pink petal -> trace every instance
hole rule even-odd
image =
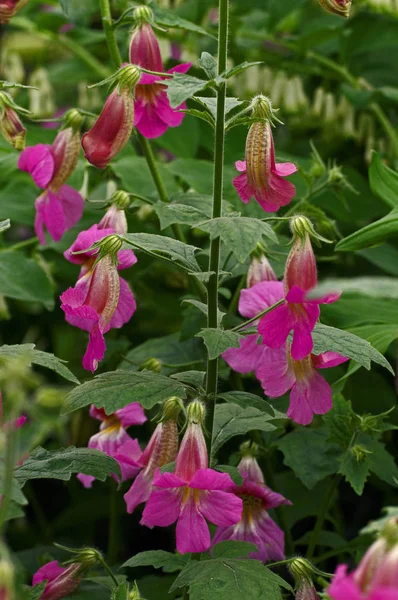
[[[177,537],[177,551],[182,554],[190,552],[205,552],[210,546],[210,536],[208,526],[197,505],[192,494],[182,508],[180,516],[177,523],[176,537]]]
[[[154,486],[167,489],[168,488],[173,488],[186,487],[186,482],[179,477],[172,473],[161,473],[159,469],[156,469],[154,476],[153,484]]]
[[[82,475],[81,473],[77,475],[77,479],[81,482],[86,489],[90,489],[91,488],[94,481],[95,481],[95,477],[83,474]]]
[[[260,498],[263,500],[264,508],[267,511],[273,508],[275,508],[283,504],[286,505],[291,505],[292,503],[280,494],[272,490],[266,485],[251,481],[245,481],[243,487],[244,493],[254,497]]]
[[[265,510],[262,514],[262,518],[258,520],[257,528],[257,532],[260,539],[259,556],[264,562],[271,560],[273,561],[284,560],[285,558],[284,548],[285,544],[284,537],[284,533],[269,516]]]
[[[45,211],[44,207],[46,200],[47,194],[45,192],[36,199],[35,204],[36,211],[34,229],[35,227],[35,232],[38,238],[41,245],[45,245],[44,220]]]
[[[181,498],[179,494],[172,490],[167,490],[155,490],[152,492],[143,512],[141,523],[151,528],[155,526],[167,527],[176,521],[180,514]]]
[[[325,414],[332,409],[332,393],[330,385],[315,370],[311,377],[306,380],[297,381],[292,389],[290,397],[290,403],[287,415],[298,424],[307,425],[312,422],[313,414]]]
[[[118,461],[121,468],[123,481],[134,478],[138,474],[141,469],[137,462],[139,459],[142,453],[138,440],[129,438],[125,443],[120,446],[117,452],[112,456]]]
[[[287,360],[286,347],[284,344],[281,348],[269,350],[267,357],[267,361],[258,368],[256,372],[256,376],[260,381],[266,395],[270,397],[278,397],[283,395],[292,387],[295,382],[295,377],[293,369],[289,365]]]
[[[81,195],[73,188],[64,184],[58,192],[57,195],[62,204],[65,218],[65,227],[67,231],[80,221],[83,213],[84,201]]]
[[[225,527],[235,524],[241,519],[243,507],[242,499],[234,495],[234,494],[216,490],[218,491],[211,491],[201,494],[200,499],[200,511],[209,521],[219,526]]]
[[[43,566],[34,574],[32,582],[32,586],[35,586],[45,580],[51,581],[55,579],[63,573],[66,569],[60,566],[57,561],[53,561],[48,563]]]
[[[187,63],[183,63],[175,66],[168,70],[168,73],[172,73],[176,72],[185,74],[191,67],[193,63],[189,62]]]
[[[154,139],[159,137],[163,135],[167,130],[168,126],[161,118],[158,114],[156,104],[148,103],[145,105],[143,117],[139,120],[141,121],[135,123],[136,127],[141,134],[148,139]]]
[[[245,337],[240,340],[240,348],[230,348],[222,354],[223,358],[232,369],[240,373],[248,373],[254,371],[268,361],[269,348],[262,344],[257,344],[258,334],[253,334]]]
[[[306,296],[307,292],[299,287],[297,286],[292,286],[288,292],[286,296],[286,300],[290,303],[297,304],[303,304],[306,300]]]
[[[44,223],[50,235],[55,242],[59,241],[62,237],[66,229],[66,223],[64,211],[62,203],[59,197],[54,193],[48,190],[47,195],[47,200],[44,204]]]
[[[282,282],[274,281],[263,281],[247,289],[242,289],[239,302],[239,311],[241,315],[249,318],[253,318],[261,312],[275,304],[284,297],[284,288]]]
[[[254,189],[248,184],[246,171],[233,179],[233,184],[238,194],[243,202],[247,204],[250,200],[254,193]]]
[[[134,125],[137,126],[141,121],[145,113],[145,104],[144,100],[136,97],[135,99],[134,108]]]
[[[116,411],[115,414],[120,421],[123,427],[127,428],[133,425],[140,425],[144,423],[147,419],[144,410],[138,402],[134,402],[129,404],[125,407]]]
[[[297,166],[292,163],[287,162],[285,163],[276,163],[275,169],[275,173],[279,176],[282,177],[286,177],[293,174],[293,173],[297,172]]]
[[[119,279],[120,283],[120,293],[118,302],[117,307],[113,316],[110,322],[109,328],[120,328],[131,319],[136,309],[136,303],[133,294],[130,289],[129,285],[124,279],[120,277]]]
[[[263,343],[272,348],[279,348],[285,343],[290,332],[293,328],[295,324],[295,319],[290,310],[288,304],[283,304],[272,310],[261,318],[258,325],[258,331],[261,336],[262,334]]]
[[[297,321],[293,329],[293,340],[291,348],[291,355],[294,360],[302,360],[312,352],[313,348],[312,329],[309,322],[304,318]]]
[[[240,172],[245,172],[246,170],[246,161],[236,161],[235,164],[236,169]]]
[[[189,487],[193,489],[212,490],[220,490],[229,491],[234,488],[234,484],[228,473],[221,473],[209,468],[197,470],[190,482]]]
[[[137,262],[137,258],[132,250],[123,250],[119,252],[118,253],[118,270],[123,270],[132,266]]]
[[[124,495],[124,499],[126,503],[127,507],[127,512],[131,514],[139,504],[147,501],[150,496],[153,489],[152,482],[152,474],[144,470],[139,473],[128,492]]]
[[[171,108],[166,92],[164,92],[157,96],[155,103],[156,111],[161,120],[165,123],[170,127],[175,127],[180,126],[185,116],[184,112],[178,112],[178,111],[186,108],[186,102],[183,103],[175,109]]]
[[[318,297],[313,294],[317,291],[315,289],[315,292],[309,292],[306,296],[306,297],[305,301],[310,303],[321,304],[328,304],[336,302],[341,296],[341,292],[331,292],[322,296]]]
[[[103,359],[105,353],[106,347],[104,338],[102,333],[96,324],[90,332],[89,337],[89,343],[85,354],[83,358],[83,366],[86,370],[90,370],[93,374],[98,367],[98,363]]]
[[[349,358],[343,356],[335,352],[328,352],[318,355],[312,355],[312,360],[314,367],[318,369],[334,367],[339,365],[349,360]]]
[[[51,148],[49,145],[39,144],[35,146],[29,147],[23,150],[19,158],[18,167],[21,170],[29,173],[37,186],[43,189],[47,187],[53,177],[54,169],[54,160],[51,152]]]
[[[114,230],[110,228],[106,229],[99,229],[97,223],[88,229],[80,232],[75,241],[64,254],[64,257],[70,262],[77,264],[84,264],[88,258],[95,256],[96,252],[94,251],[78,254],[73,254],[73,252],[80,252],[89,248],[96,242],[99,241],[105,237],[114,233]]]
[[[327,590],[328,595],[334,600],[362,600],[363,597],[362,593],[355,583],[351,576],[346,575],[347,565],[339,565],[335,575],[330,586]],[[368,598],[372,600],[372,595]]]

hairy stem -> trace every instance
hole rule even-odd
[[[221,209],[223,190],[224,151],[225,135],[225,119],[226,83],[222,82],[218,85],[214,154],[213,201],[213,210],[212,217],[217,218],[221,216]],[[208,288],[208,328],[218,328],[217,312],[218,308],[218,289],[220,254],[220,238],[211,240],[209,267],[209,271],[214,273],[209,277]],[[209,447],[211,457],[211,448],[218,375],[218,359],[210,360],[207,363],[206,390],[208,397],[207,428],[210,436]],[[226,69],[227,63],[228,29],[229,7],[229,0],[219,0],[219,27],[218,50],[218,75]]]
[[[122,60],[117,43],[115,35],[113,28],[113,23],[110,6],[110,0],[100,0],[100,8],[101,12],[103,29],[105,34],[107,44],[109,53],[114,67],[117,69],[121,66]]]

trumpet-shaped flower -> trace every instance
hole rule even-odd
[[[90,408],[90,416],[101,421],[100,431],[91,437],[88,444],[89,448],[97,449],[114,458],[119,462],[122,473],[122,480],[132,479],[139,471],[139,467],[135,465],[134,461],[138,461],[142,453],[141,449],[137,440],[130,437],[126,430],[129,426],[142,424],[147,420],[143,409],[138,402],[134,402],[110,415],[106,415],[105,410],[96,408],[93,404]],[[87,488],[91,487],[95,478],[91,476],[79,473],[78,478],[83,484]],[[120,450],[124,446],[124,452]]]
[[[296,236],[286,264],[284,277],[285,293],[285,302],[262,317],[259,323],[258,331],[262,337],[263,343],[272,348],[280,348],[286,341],[290,332],[293,331],[293,341],[291,351],[294,360],[301,360],[311,353],[313,348],[312,332],[320,315],[320,304],[336,302],[340,298],[340,293],[330,293],[320,297],[314,297],[310,292],[317,284],[317,275],[315,257],[313,252],[309,235],[302,237]]]
[[[65,568],[60,566],[57,561],[53,561],[46,564],[37,571],[33,577],[32,585],[35,586],[46,580],[47,582],[42,594],[39,600],[59,600],[73,593],[78,586],[81,580],[81,565],[76,563],[71,564]]]
[[[206,551],[210,546],[210,535],[206,519],[219,526],[226,527],[235,524],[241,519],[243,501],[232,493],[234,485],[229,475],[208,468],[208,456],[201,424],[190,420],[177,457],[175,473],[161,473],[157,469],[153,482],[155,488],[145,506],[141,523],[149,527],[158,526],[167,526],[177,521],[177,550],[181,553]]]
[[[245,161],[236,161],[236,168],[241,174],[234,179],[233,183],[242,201],[247,204],[253,196],[266,212],[277,212],[280,207],[288,205],[296,193],[296,187],[285,178],[298,170],[293,163],[276,163],[273,137],[270,122],[256,122],[251,125],[246,142]]]
[[[251,558],[258,559],[264,562],[271,560],[284,560],[284,533],[269,516],[268,511],[283,504],[292,504],[279,494],[274,492],[265,485],[263,474],[255,458],[251,456],[244,456],[239,464],[238,469],[244,480],[241,486],[234,486],[233,493],[243,501],[243,511],[241,519],[238,523],[228,526],[218,528],[212,542],[213,546],[221,541],[234,540],[244,541],[256,544],[258,551],[250,554]]]
[[[185,102],[175,109],[171,108],[167,95],[165,86],[161,83],[165,78],[161,76],[143,73],[139,82],[135,89],[135,108],[134,123],[139,132],[147,138],[157,138],[164,134],[169,127],[176,127],[181,124],[185,115],[181,110],[186,108]],[[152,71],[164,72],[158,41],[150,24],[144,21],[133,33],[130,45],[130,62]],[[192,63],[185,63],[172,68],[166,73],[187,73]]]
[[[80,194],[65,183],[76,167],[79,151],[79,134],[69,127],[59,132],[51,146],[42,144],[26,148],[21,154],[18,163],[19,170],[28,172],[38,187],[45,190],[36,200],[35,205],[36,209],[35,230],[41,244],[45,245],[44,224],[54,241],[59,241],[65,232],[76,224],[82,216],[84,201]]]

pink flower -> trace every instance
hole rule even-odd
[[[252,258],[252,259],[247,275],[247,287],[249,288],[261,282],[266,281],[276,281],[277,279],[275,273],[266,256],[262,253],[258,255],[256,253]]]
[[[177,457],[175,473],[162,473],[156,471],[153,484],[156,488],[152,493],[144,509],[141,523],[149,527],[159,526],[166,527],[177,521],[177,550],[182,554],[189,552],[205,552],[210,546],[210,535],[206,519],[222,528],[235,524],[241,519],[243,501],[232,493],[234,485],[229,475],[225,473],[220,473],[208,468],[208,456],[201,424],[190,420]]]
[[[159,137],[164,134],[169,127],[176,127],[181,124],[185,115],[179,110],[187,108],[185,102],[175,109],[171,108],[164,85],[159,83],[165,77],[143,73],[139,82],[135,89],[135,109],[134,124],[143,136],[149,139]],[[130,62],[152,71],[164,72],[159,46],[158,42],[149,23],[145,22],[134,31],[130,45]],[[172,68],[166,73],[187,73],[192,63],[185,63]]]
[[[0,24],[7,24],[12,17],[24,6],[28,3],[28,0],[0,0]]]
[[[128,226],[126,216],[124,209],[118,208],[116,204],[112,204],[108,209],[98,225],[98,229],[112,229],[115,233],[120,234],[126,234],[128,230]]]
[[[257,545],[258,551],[251,553],[249,557],[266,562],[270,560],[284,560],[284,533],[269,516],[268,510],[284,504],[292,504],[288,500],[273,491],[265,485],[262,472],[255,458],[251,456],[244,456],[239,464],[238,469],[244,480],[242,486],[234,486],[233,492],[243,501],[243,511],[241,520],[237,523],[229,526],[218,528],[212,542],[213,546],[220,542],[228,540],[236,540],[249,542]]]
[[[104,169],[111,160],[124,148],[128,141],[132,131],[134,119],[134,97],[131,89],[127,86],[119,85],[113,91],[107,99],[100,115],[92,128],[82,136],[82,145],[86,159],[92,164],[100,169]]]
[[[153,487],[153,480],[156,469],[161,467],[174,461],[176,457],[178,448],[178,432],[176,420],[171,419],[164,422],[160,422],[157,426],[146,448],[142,454],[134,464],[138,470],[142,469],[129,490],[124,496],[127,507],[127,512],[132,513],[139,504],[147,501],[151,494]],[[128,448],[123,445],[120,449],[120,453],[127,454]],[[115,457],[119,460],[119,455]]]
[[[111,229],[101,229],[96,224],[88,230],[81,232],[72,246],[63,255],[71,262],[82,265],[76,286],[65,291],[61,296],[61,308],[65,311],[67,321],[72,325],[89,332],[89,344],[83,360],[84,368],[93,372],[98,368],[98,362],[102,360],[106,349],[104,335],[110,328],[120,328],[129,321],[136,309],[136,302],[127,282],[119,276],[118,270],[127,268],[135,263],[137,259],[132,251],[128,250],[118,252],[118,267],[114,264],[112,256],[108,254],[95,264],[95,250],[90,250],[81,254],[71,254],[75,252],[87,249],[94,243],[113,233]]]
[[[316,298],[309,293],[317,284],[317,277],[315,257],[313,252],[309,236],[307,233],[304,237],[296,236],[286,264],[284,277],[285,295],[285,302],[262,317],[259,322],[258,331],[262,337],[263,343],[272,348],[280,348],[287,340],[289,334],[293,329],[293,341],[291,351],[294,360],[301,360],[311,353],[313,348],[312,332],[320,315],[319,305],[324,303],[328,304],[336,301],[340,298],[340,293],[332,293]]]
[[[21,153],[18,163],[19,169],[28,172],[38,187],[46,190],[37,199],[35,203],[36,211],[35,230],[41,244],[45,245],[44,224],[54,241],[59,241],[65,232],[76,224],[82,216],[84,202],[79,192],[64,184],[76,167],[79,151],[79,134],[69,127],[59,132],[51,146],[40,144],[27,148]]]
[[[146,421],[146,417],[143,409],[139,403],[134,402],[110,415],[106,415],[105,410],[96,408],[93,404],[90,408],[90,416],[101,421],[100,431],[91,437],[88,444],[89,448],[97,449],[114,458],[119,462],[122,472],[122,481],[135,477],[139,470],[134,461],[138,461],[142,453],[137,439],[132,439],[126,431],[127,428],[133,425],[140,425]],[[78,474],[78,478],[86,488],[90,488],[95,478],[84,474]],[[120,450],[123,446],[124,452]]]
[[[61,567],[57,561],[53,561],[48,563],[39,569],[35,574],[31,585],[35,586],[47,579],[48,582],[39,600],[60,600],[65,597],[70,595],[78,586],[82,578],[80,573],[81,569],[81,565],[76,563],[71,564],[67,568]]]
[[[296,166],[291,163],[276,163],[274,145],[270,121],[254,122],[250,128],[246,143],[246,161],[236,161],[236,168],[241,174],[234,179],[233,183],[243,203],[248,203],[253,196],[266,212],[276,212],[280,207],[288,205],[296,193],[296,187],[284,178],[296,172]]]

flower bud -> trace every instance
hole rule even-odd
[[[145,20],[136,28],[131,37],[129,52],[130,62],[152,71],[163,72],[163,65],[159,43],[148,20]],[[139,7],[145,9],[147,7]]]
[[[134,9],[133,13],[133,17],[137,24],[141,24],[147,22],[149,22],[148,23],[153,21],[153,13],[151,9],[147,6],[139,6]]]
[[[196,423],[203,426],[205,419],[205,407],[203,403],[197,400],[195,400],[189,404],[187,410],[187,415],[188,423]]]
[[[208,455],[202,427],[205,417],[205,408],[202,402],[195,400],[188,405],[187,414],[188,425],[177,456],[175,474],[179,477],[186,481],[190,481],[198,470],[208,468]]]
[[[16,111],[11,106],[6,106],[3,110],[2,117],[0,111],[0,131],[3,136],[15,149],[19,151],[23,150],[25,146],[26,130],[22,124]]]
[[[319,596],[314,586],[309,582],[303,579],[298,588],[296,593],[295,600],[319,600]]]
[[[128,226],[126,216],[124,210],[119,208],[115,202],[109,208],[101,220],[98,226],[99,229],[106,229],[110,228],[114,230],[118,234],[126,234],[128,230]]]
[[[128,595],[129,600],[143,600],[142,596],[141,596],[136,582],[135,581],[133,588],[129,593],[129,597]]]
[[[348,18],[351,8],[352,0],[319,0],[320,4],[323,8],[329,12]]]
[[[160,373],[162,369],[162,362],[159,360],[155,358],[148,358],[140,365],[138,370],[141,371],[146,370],[151,371],[156,373]]]
[[[7,24],[12,17],[28,3],[28,0],[0,0],[0,24]]]
[[[258,95],[251,101],[250,108],[252,112],[252,116],[255,117],[262,118],[270,122],[273,126],[275,121],[281,123],[276,116],[276,112],[280,109],[273,109],[271,100],[267,97],[263,95]]]
[[[162,410],[161,419],[159,419],[163,422],[170,420],[177,421],[180,411],[184,411],[184,405],[182,401],[179,397],[173,396],[164,402]]]
[[[253,253],[252,261],[249,268],[247,276],[247,287],[249,288],[261,282],[266,281],[276,281],[277,279],[275,273],[266,256],[262,253],[258,256]]]
[[[315,257],[307,227],[307,223],[311,223],[304,217],[297,217],[292,221],[293,240],[293,244],[288,257],[285,268],[284,281],[286,294],[292,287],[297,286],[306,291],[307,291],[317,286],[317,270]]]
[[[71,126],[60,131],[57,135],[51,147],[51,153],[54,160],[54,170],[50,185],[51,190],[55,192],[59,190],[65,183],[75,169],[78,161],[80,146],[80,139],[79,132],[74,130]]]
[[[84,118],[78,109],[71,109],[66,112],[63,117],[64,122],[66,127],[72,128],[74,132],[79,131],[82,125]]]

